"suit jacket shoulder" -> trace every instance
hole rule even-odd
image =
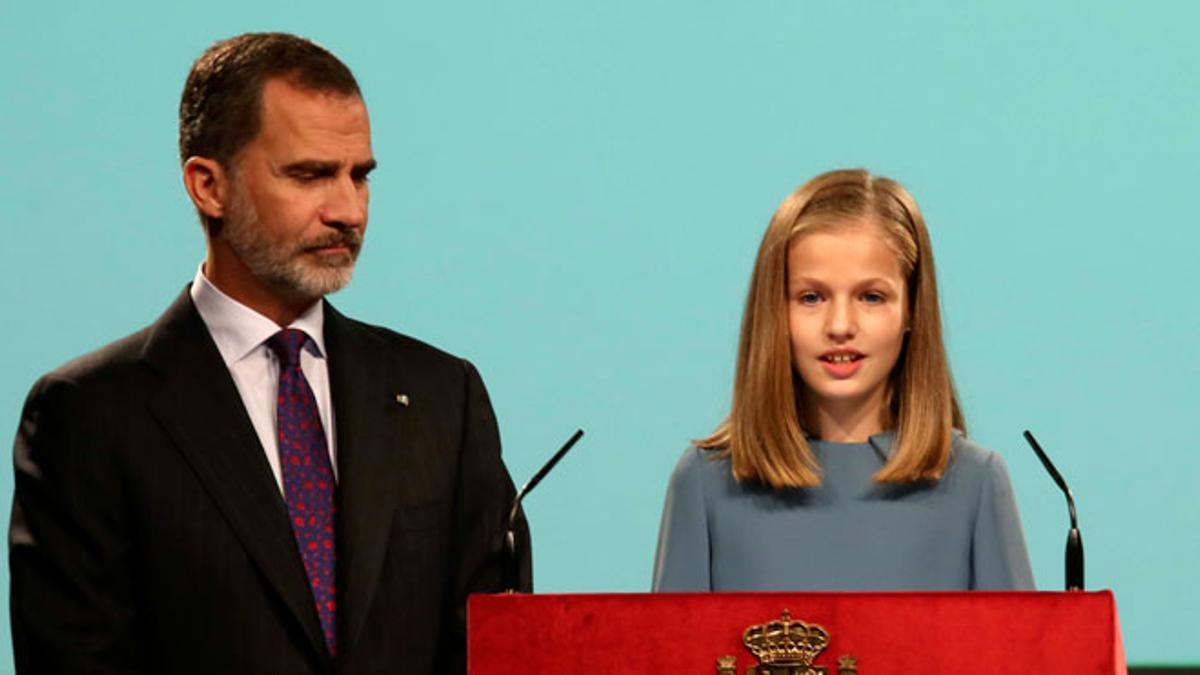
[[[463,376],[475,372],[474,366],[467,360],[414,337],[385,327],[360,321],[347,317],[326,302],[326,339],[332,338],[342,347],[342,337],[352,340],[357,338],[362,341],[358,346],[372,352],[388,355],[393,362],[416,375],[464,385]]]

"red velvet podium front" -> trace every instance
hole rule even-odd
[[[828,645],[813,663],[837,675],[839,656],[854,657],[858,675],[960,675],[982,673],[1122,674],[1126,672],[1115,603],[1111,592],[813,593],[533,595],[482,595],[470,597],[468,612],[468,675],[565,673],[686,675],[716,672],[718,656],[736,656],[738,675],[758,662],[742,643],[744,630],[776,620],[788,609],[792,620],[821,626],[828,634]]]

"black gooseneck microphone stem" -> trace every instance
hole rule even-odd
[[[1077,522],[1076,510],[1072,493],[1067,484],[1040,445],[1033,436],[1030,431],[1026,430],[1023,435],[1055,482],[1063,492],[1067,501],[1070,518],[1070,529],[1068,535],[1066,547],[1065,572],[1065,582],[1066,590],[1084,590],[1084,558],[1082,541]]]
[[[537,486],[584,434],[583,429],[577,429],[561,448],[524,485],[518,492],[513,502],[508,517],[503,549],[504,561],[503,571],[504,577],[504,586],[509,593],[515,592],[518,585],[519,569],[519,559],[516,540],[516,521],[523,498]]]

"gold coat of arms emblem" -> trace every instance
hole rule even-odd
[[[755,658],[758,663],[745,668],[745,675],[857,675],[857,660],[851,656],[838,657],[836,671],[815,663],[828,644],[830,635],[822,626],[792,619],[789,611],[784,609],[780,618],[747,627],[743,633],[742,640],[745,647]],[[717,657],[716,675],[737,675],[737,658],[731,655]]]

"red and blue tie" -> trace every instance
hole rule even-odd
[[[278,448],[286,500],[294,534],[307,574],[324,638],[331,654],[337,655],[337,616],[334,478],[325,434],[314,394],[300,367],[300,353],[308,338],[307,334],[298,329],[284,329],[268,339],[267,343],[280,360],[277,402]]]

